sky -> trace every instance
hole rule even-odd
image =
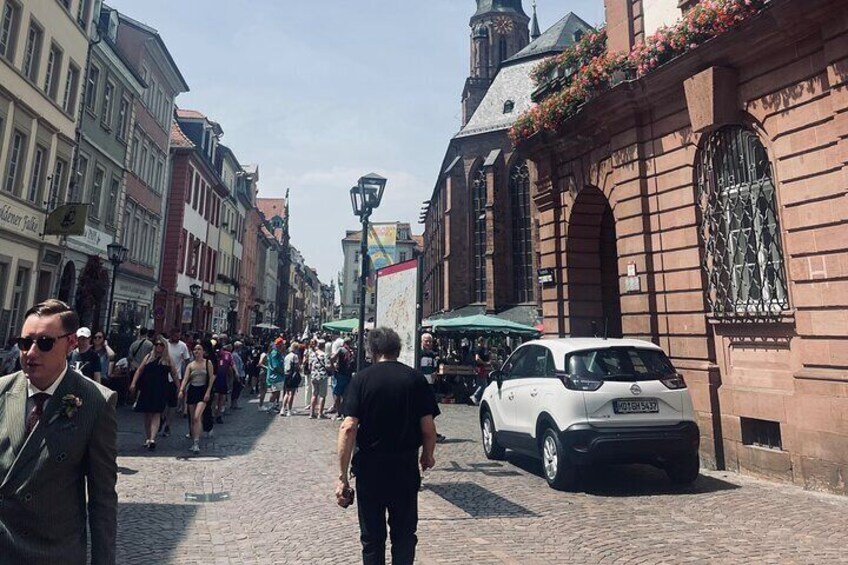
[[[475,9],[475,0],[242,0],[107,0],[108,5],[158,30],[191,90],[177,97],[177,107],[200,111],[223,127],[222,142],[234,151],[241,164],[259,164],[259,197],[282,198],[290,188],[290,239],[326,285],[335,280],[343,262],[341,243],[346,231],[359,229],[359,221],[352,211],[348,192],[361,176],[375,171],[388,179],[382,203],[372,216],[372,222],[409,221],[414,235],[424,232],[418,218],[422,203],[430,198],[449,139],[459,130],[461,115],[460,95],[469,70],[469,20]],[[572,11],[594,26],[603,23],[603,0],[536,0],[541,31]],[[531,14],[531,0],[524,0],[525,13]]]

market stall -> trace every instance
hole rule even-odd
[[[540,333],[536,328],[494,316],[482,314],[468,316],[425,320],[422,324],[422,329],[433,334],[439,344],[439,353],[436,374],[438,380],[436,386],[437,394],[443,402],[467,402],[476,385],[479,368],[475,362],[475,341],[482,336],[487,339],[487,346],[490,352],[490,365],[486,370],[498,368],[519,341],[526,339],[539,337]]]

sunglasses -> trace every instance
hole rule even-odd
[[[67,337],[75,333],[76,332],[70,332],[54,338],[49,336],[40,336],[36,338],[26,337],[19,337],[16,341],[18,346],[21,351],[29,351],[34,342],[38,349],[43,352],[48,352],[52,350],[57,340]]]
[[[104,336],[100,335],[95,335],[93,339],[104,339]]]

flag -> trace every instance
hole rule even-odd
[[[73,203],[75,204],[66,204],[58,207],[48,214],[45,222],[44,235],[77,236],[84,235],[87,215],[87,204]]]

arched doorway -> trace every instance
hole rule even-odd
[[[71,299],[74,295],[74,286],[76,278],[76,271],[74,263],[68,260],[62,272],[58,294],[58,299],[66,303],[70,304]]]
[[[610,205],[601,191],[593,187],[585,187],[577,196],[569,220],[566,253],[569,336],[579,336],[606,335],[610,337],[622,337],[622,331],[617,248],[616,243],[615,222]]]

